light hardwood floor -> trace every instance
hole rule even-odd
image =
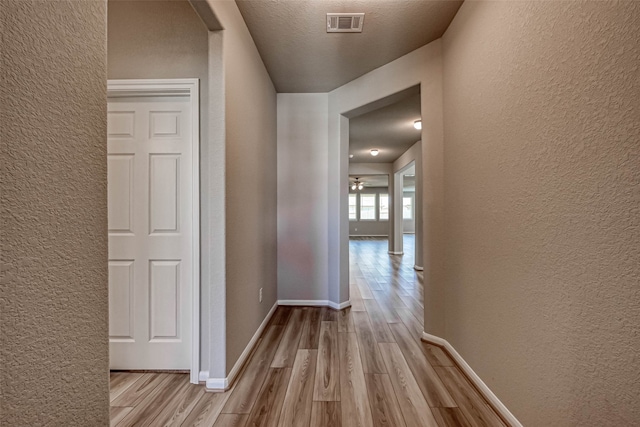
[[[279,307],[270,322],[250,359],[230,391],[223,393],[207,393],[202,385],[190,385],[186,374],[112,372],[111,377],[111,426],[246,426],[362,427],[379,426],[398,427],[429,426],[504,426],[503,421],[471,384],[448,355],[439,347],[422,342],[423,297],[422,274],[413,270],[413,239],[406,236],[404,256],[388,256],[386,239],[359,239],[350,241],[350,275],[352,307],[339,312],[328,308]]]

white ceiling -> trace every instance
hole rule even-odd
[[[301,93],[328,92],[368,72],[400,57],[442,36],[463,2],[459,0],[436,1],[432,0],[235,0],[250,31],[277,91],[281,93]],[[365,12],[363,33],[326,33],[326,12]]]

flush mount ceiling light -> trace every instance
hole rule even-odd
[[[353,154],[349,154],[349,157],[350,159],[354,157],[354,155]]]
[[[420,130],[422,129],[422,125],[421,120],[416,120],[413,125],[415,129]]]
[[[351,186],[351,190],[355,191],[357,190],[361,190],[364,188],[363,183],[359,181],[359,178],[356,178],[354,183]]]
[[[375,157],[376,156],[378,156],[379,152],[379,150],[377,149],[372,149],[370,153],[371,153],[371,155]]]

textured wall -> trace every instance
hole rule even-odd
[[[0,366],[2,370],[1,424],[8,426],[105,426],[109,424],[108,378],[106,132],[106,3],[102,1],[63,1],[49,2],[20,0],[2,2],[0,9],[2,37],[0,153],[2,224],[1,229],[2,261]]]
[[[278,182],[278,300],[328,300],[327,275],[327,221],[323,214],[327,209],[327,188],[323,184],[327,179],[328,94],[278,94],[277,170]]]
[[[466,2],[444,36],[445,177],[447,249],[446,337],[495,393],[526,426],[637,426],[640,420],[640,124],[640,4],[636,2],[535,2]]]
[[[277,283],[277,235],[276,208],[277,204],[276,145],[277,126],[276,119],[277,102],[275,90],[248,30],[234,1],[209,1],[214,13],[224,28],[222,32],[222,64],[224,71],[225,110],[224,115],[225,148],[226,236],[226,369],[228,373],[276,301]],[[263,288],[263,302],[258,302],[259,288]]]

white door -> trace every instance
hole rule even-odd
[[[108,195],[110,369],[189,370],[191,362],[191,318],[193,251],[193,198],[192,149],[190,105],[188,96],[111,97],[108,102]]]

